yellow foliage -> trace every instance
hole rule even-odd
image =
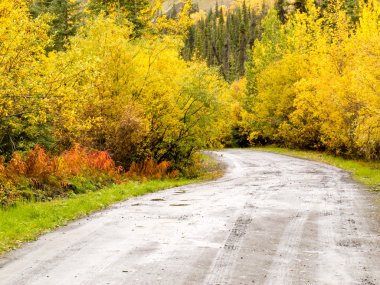
[[[168,19],[165,15],[160,17],[156,19],[154,23],[151,24],[153,30],[157,33],[164,34],[169,35],[167,34],[177,35],[183,37],[187,36],[187,32],[190,27],[193,23],[193,18],[189,15],[192,7],[192,2],[193,1],[189,0],[184,1],[184,6],[180,12],[179,11],[178,19]]]
[[[71,44],[66,52],[50,54],[49,58],[52,67],[51,74],[59,79],[60,84],[55,91],[61,95],[56,105],[55,112],[55,136],[64,148],[74,142],[100,149],[110,149],[121,163],[128,164],[136,158],[143,160],[151,157],[158,161],[183,159],[199,147],[214,144],[222,128],[217,126],[222,120],[221,104],[225,86],[216,71],[211,70],[203,63],[187,63],[179,57],[180,40],[170,36],[152,37],[143,37],[134,40],[130,39],[131,29],[126,25],[119,25],[115,16],[100,15],[89,23],[80,33],[71,40]]]
[[[307,13],[297,13],[281,28],[284,32],[280,38],[278,31],[265,31],[263,39],[255,44],[253,51],[254,68],[250,80],[255,86],[250,119],[250,136],[254,143],[259,140],[273,141],[294,146],[329,150],[338,154],[358,155],[373,158],[380,156],[380,80],[380,45],[379,4],[374,2],[362,4],[360,20],[354,30],[343,9],[341,1],[335,0],[330,2],[327,10],[321,15],[319,10],[309,3]]]
[[[46,105],[52,95],[48,92],[48,87],[43,76],[45,73],[45,60],[46,58],[44,49],[49,41],[47,34],[48,27],[44,18],[39,18],[34,20],[30,19],[26,6],[24,1],[11,0],[9,1],[0,1],[0,118],[1,122],[0,131],[2,137],[0,144],[12,145],[13,151],[16,147],[17,138],[22,135],[25,141],[24,145],[28,144],[31,137],[36,138],[44,131],[37,126],[45,123],[47,119],[46,110]]]

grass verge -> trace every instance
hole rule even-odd
[[[314,151],[310,151],[292,150],[283,148],[275,147],[269,146],[271,147],[255,147],[254,150],[258,150],[267,151],[278,153],[290,156],[308,159],[325,163],[332,165],[351,172],[353,179],[367,186],[372,190],[380,191],[380,162],[374,162],[359,160],[347,159],[328,154],[321,152]]]
[[[59,199],[48,202],[24,203],[18,203],[17,205],[6,210],[0,210],[0,254],[12,249],[16,248],[26,241],[34,240],[40,235],[58,227],[64,225],[73,220],[89,214],[95,211],[103,209],[113,203],[125,200],[131,197],[137,196],[171,187],[179,186],[193,182],[195,180],[177,179],[175,180],[162,180],[143,182],[133,182],[113,186],[94,192],[76,195],[66,199]]]
[[[214,159],[202,154],[200,166],[200,175],[194,179],[176,179],[154,180],[143,182],[130,182],[126,184],[119,184],[96,191],[91,191],[81,194],[73,195],[64,199],[58,199],[47,202],[23,203],[18,203],[14,206],[7,209],[0,209],[0,255],[10,250],[18,247],[22,244],[28,241],[34,240],[42,234],[50,231],[71,221],[105,208],[114,203],[126,200],[132,197],[158,191],[164,189],[206,180],[214,179],[222,175],[222,168]]]

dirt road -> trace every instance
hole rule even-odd
[[[318,163],[275,154],[245,150],[227,150],[216,154],[228,165],[227,174],[219,180],[175,188],[137,198],[118,204],[110,209],[80,220],[47,235],[0,260],[0,284],[55,284],[213,284],[380,284],[380,231],[374,199],[380,196],[368,192],[352,181],[347,173],[333,167]]]

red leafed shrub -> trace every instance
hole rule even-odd
[[[110,175],[116,174],[120,172],[122,168],[116,168],[114,162],[108,152],[105,151],[89,150],[77,144],[70,149],[61,154],[60,156],[55,158],[57,166],[57,175],[64,176],[77,175],[84,172],[88,171],[93,172],[105,172]]]
[[[106,172],[111,175],[117,173],[114,162],[110,156],[106,151],[89,150],[77,144],[70,149],[62,153],[61,155],[53,157],[50,153],[46,152],[42,147],[37,145],[35,148],[29,151],[24,159],[18,153],[14,153],[13,157],[6,168],[7,172],[13,175],[25,176],[30,178],[39,179],[45,178],[50,175],[53,175],[59,177],[67,177],[69,176],[83,174],[83,172]]]
[[[144,162],[139,164],[133,163],[126,173],[121,166],[116,167],[115,163],[108,152],[104,151],[91,150],[76,144],[70,149],[57,156],[53,156],[38,145],[23,155],[19,153],[15,152],[11,160],[7,164],[0,156],[0,207],[6,207],[16,202],[21,199],[26,200],[40,200],[44,201],[61,196],[66,196],[69,192],[82,193],[86,191],[96,190],[111,183],[117,183],[123,180],[122,178],[131,178],[144,180],[149,179],[176,178],[179,174],[179,171],[171,169],[171,163],[166,161],[157,164],[153,159],[149,159]]]
[[[125,175],[131,178],[155,178],[153,179],[169,178],[167,177],[173,178],[178,177],[179,173],[177,170],[171,171],[170,166],[171,168],[171,163],[167,161],[164,161],[160,163],[153,162],[155,161],[151,158],[139,164],[133,162],[128,170]]]
[[[116,168],[114,162],[108,153],[104,151],[89,150],[77,144],[70,149],[58,156],[54,156],[44,150],[41,146],[37,146],[22,156],[20,153],[15,152],[11,160],[6,164],[2,158],[0,158],[0,206],[5,206],[13,204],[19,199],[24,199],[28,200],[35,199],[45,200],[59,196],[64,196],[71,191],[80,193],[89,189],[98,189],[110,183],[120,181],[119,174],[123,168]],[[87,183],[92,183],[93,187]]]
[[[4,171],[5,171],[11,174],[21,176],[26,174],[26,164],[19,153],[15,152],[12,157],[12,158],[6,168],[3,165]]]
[[[44,150],[41,146],[37,145],[36,147],[29,152],[24,162],[25,164],[25,173],[27,177],[32,177],[36,179],[42,179],[56,172],[56,165],[55,161],[51,155]]]
[[[61,176],[66,176],[77,175],[81,173],[86,166],[87,158],[88,154],[85,148],[81,147],[79,144],[75,144],[72,148],[64,152],[59,156],[55,158],[57,167],[57,174]]]
[[[116,171],[114,162],[107,151],[91,151],[88,155],[87,157],[88,161],[88,166],[94,170],[100,171],[104,171],[110,174],[114,173]]]

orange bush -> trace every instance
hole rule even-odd
[[[98,171],[104,171],[110,174],[112,174],[116,171],[115,166],[115,164],[108,152],[104,151],[92,151],[88,154],[87,158],[88,162],[88,166],[93,170]]]
[[[64,176],[77,175],[81,173],[86,167],[87,156],[87,152],[85,148],[81,147],[79,144],[75,144],[72,148],[64,152],[58,157],[56,157],[57,164],[58,168],[57,171],[59,175]]]
[[[57,175],[64,176],[77,175],[84,172],[88,171],[93,172],[105,172],[110,175],[113,175],[121,172],[122,168],[116,168],[114,162],[108,152],[105,151],[89,150],[77,144],[70,149],[61,154],[60,156],[55,158],[57,166]]]
[[[55,161],[51,155],[44,150],[41,146],[37,145],[36,147],[29,152],[25,161],[24,160],[25,166],[25,172],[26,176],[36,178],[45,178],[50,175],[54,173],[56,169],[56,165]]]
[[[43,200],[60,196],[64,196],[71,191],[86,191],[80,183],[86,180],[96,184],[95,188],[113,182],[119,182],[125,177],[144,180],[151,179],[174,178],[180,174],[178,170],[171,171],[171,163],[167,161],[156,163],[153,159],[149,159],[144,162],[139,164],[133,163],[126,173],[121,166],[116,167],[115,163],[107,151],[90,150],[77,144],[70,149],[58,156],[54,156],[47,152],[39,145],[32,149],[23,156],[15,151],[9,163],[5,163],[3,158],[0,157],[0,206],[4,207],[13,203],[20,199],[24,199],[29,200],[33,198]],[[31,187],[25,189],[25,183]]]
[[[19,153],[15,152],[14,154],[13,152],[12,158],[6,168],[4,166],[4,170],[8,173],[15,175],[21,176],[26,174],[26,164]]]
[[[0,160],[0,173],[5,172],[9,176],[24,176],[30,178],[34,181],[43,179],[51,175],[60,178],[65,178],[90,172],[93,176],[97,173],[106,173],[111,176],[116,176],[124,172],[122,166],[116,167],[115,163],[107,151],[90,150],[77,144],[70,149],[55,157],[45,151],[42,147],[38,145],[33,149],[28,152],[24,160],[19,153],[15,152],[10,162],[6,165]],[[125,174],[126,177],[142,177],[159,179],[169,177],[177,177],[180,172],[171,170],[171,163],[167,161],[157,163],[151,158],[141,163],[132,163],[129,169]]]
[[[166,161],[159,163],[154,162],[154,160],[150,158],[142,163],[138,164],[133,162],[128,170],[125,175],[131,178],[152,178],[156,179],[169,178],[167,177],[173,178],[178,177],[179,171],[176,170],[172,171],[170,170],[171,164],[170,162]]]

